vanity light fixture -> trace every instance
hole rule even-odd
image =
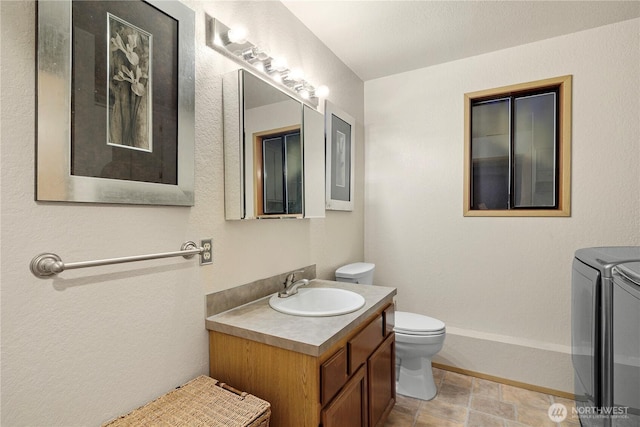
[[[254,70],[275,82],[277,86],[287,90],[307,104],[317,109],[321,98],[326,98],[330,92],[324,84],[316,87],[305,79],[305,73],[299,68],[289,69],[285,58],[270,54],[265,50],[247,40],[248,32],[244,27],[229,27],[209,15],[205,15],[207,34],[207,45],[244,65],[249,65],[245,68]]]
[[[246,61],[252,63],[261,62],[269,58],[269,55],[258,47],[254,45],[253,47],[240,51],[240,56]]]

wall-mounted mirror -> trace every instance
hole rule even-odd
[[[318,188],[317,180],[324,180],[322,168],[324,164],[324,133],[322,115],[268,83],[245,70],[238,70],[223,76],[225,183],[225,210],[227,219],[292,218],[324,217],[324,188]]]

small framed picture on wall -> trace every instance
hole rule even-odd
[[[354,179],[355,135],[355,122],[354,118],[328,101],[325,101],[325,123],[326,145],[326,210],[334,210],[353,211]]]

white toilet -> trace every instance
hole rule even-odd
[[[395,311],[396,353],[396,373],[397,379],[396,390],[399,394],[424,400],[430,400],[434,398],[437,392],[433,377],[431,362],[433,356],[441,350],[446,334],[445,325],[442,321],[426,316],[414,313]],[[364,284],[372,284],[375,264],[358,262],[340,267],[335,273],[337,281]]]

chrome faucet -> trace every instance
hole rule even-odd
[[[282,298],[286,298],[290,296],[294,295],[298,293],[298,287],[303,286],[310,284],[308,279],[302,279],[295,281],[295,274],[302,271],[297,271],[291,273],[287,275],[284,285],[284,289],[278,293],[278,297]]]

